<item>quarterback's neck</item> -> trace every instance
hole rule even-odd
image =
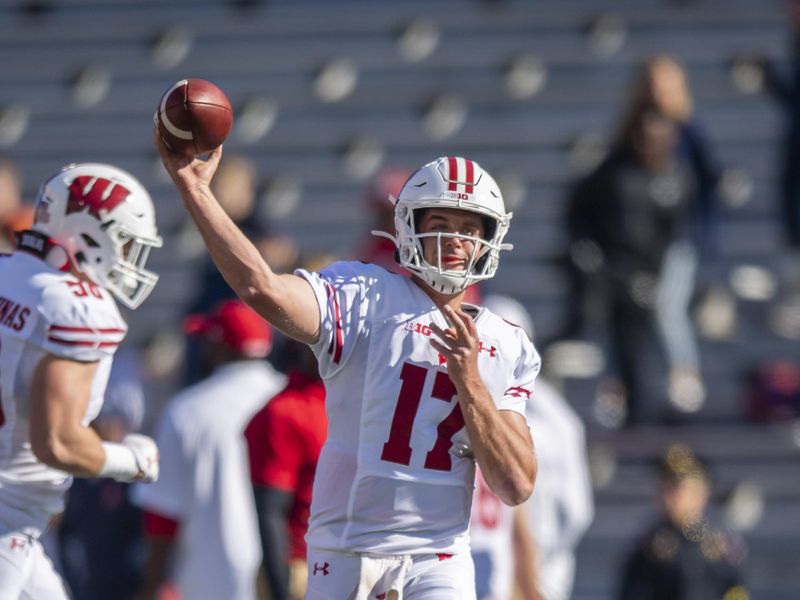
[[[456,294],[445,294],[437,291],[432,288],[417,275],[411,275],[412,281],[426,293],[440,310],[446,305],[455,310],[460,308],[464,297],[466,293],[466,289]]]

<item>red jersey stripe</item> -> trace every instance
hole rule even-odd
[[[82,327],[58,325],[49,325],[49,331],[68,332],[80,332],[89,333],[112,334],[122,334],[126,333],[126,329],[114,328],[97,328],[95,329],[86,327]]]
[[[63,345],[74,346],[99,347],[107,347],[118,346],[121,342],[109,342],[111,341],[99,342],[96,340],[68,340],[52,336],[48,336],[48,341]]]

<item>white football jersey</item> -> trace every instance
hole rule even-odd
[[[359,551],[386,554],[449,553],[468,551],[468,531],[475,465],[454,385],[448,377],[446,362],[431,345],[430,322],[446,328],[445,318],[427,294],[408,278],[390,273],[378,266],[354,262],[337,262],[318,274],[296,271],[312,285],[321,311],[321,339],[313,346],[326,387],[326,405],[329,421],[328,437],[320,457],[314,485],[308,544],[317,549]],[[498,409],[524,413],[539,367],[539,357],[524,332],[485,309],[478,309],[474,321],[480,336],[479,371]]]
[[[63,494],[71,482],[71,476],[38,462],[31,449],[29,438],[30,391],[37,365],[45,355],[50,354],[78,361],[100,361],[92,386],[92,394],[83,423],[87,426],[100,410],[114,352],[126,333],[127,327],[111,295],[105,290],[53,269],[37,257],[21,250],[11,255],[0,256],[0,532],[27,530],[35,535],[44,528],[52,515],[63,510]]]

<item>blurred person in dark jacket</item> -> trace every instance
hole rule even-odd
[[[787,0],[788,17],[792,28],[789,52],[790,60],[790,73],[783,73],[773,61],[765,58],[760,58],[760,64],[763,70],[765,89],[778,101],[786,116],[786,123],[779,179],[781,188],[780,220],[785,229],[786,242],[793,248],[800,248],[800,0]]]
[[[618,600],[746,600],[749,595],[743,583],[742,567],[745,551],[742,541],[711,525],[706,511],[711,492],[709,473],[702,461],[685,445],[673,444],[666,451],[659,465],[659,477],[661,514],[638,542],[624,564]]]
[[[691,122],[692,106],[685,74],[680,65],[668,56],[656,56],[643,65],[632,92],[631,101],[609,153],[599,166],[574,187],[567,215],[571,247],[571,277],[577,299],[568,332],[572,334],[583,327],[583,312],[593,283],[603,285],[606,320],[610,328],[612,360],[624,387],[630,424],[653,419],[656,407],[645,404],[644,397],[668,398],[674,407],[689,413],[699,409],[704,397],[698,354],[689,312],[698,258],[698,248],[710,245],[711,201],[717,176],[701,137]]]

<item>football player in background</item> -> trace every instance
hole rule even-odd
[[[187,333],[199,337],[205,370],[211,372],[208,377],[181,391],[168,402],[159,418],[155,437],[160,449],[162,478],[152,486],[135,486],[132,500],[145,511],[144,525],[147,544],[143,588],[138,598],[144,600],[159,598],[165,584],[173,585],[182,600],[224,599],[229,600],[253,600],[261,556],[254,500],[249,479],[244,429],[261,405],[284,386],[285,378],[265,360],[272,347],[272,328],[248,306],[237,299],[221,301],[206,314],[189,315],[185,323]]]
[[[539,367],[539,356],[524,333],[487,310],[461,303],[469,285],[495,275],[510,222],[497,183],[477,163],[458,157],[441,158],[419,168],[404,185],[395,204],[395,234],[380,232],[395,242],[401,266],[413,273],[411,278],[393,274],[378,266],[353,262],[336,262],[317,273],[297,269],[294,274],[276,275],[220,208],[209,187],[223,149],[217,147],[205,162],[170,152],[156,134],[156,142],[163,161],[218,267],[236,293],[284,333],[313,347],[327,392],[328,435],[316,472],[308,536],[308,600],[328,598],[475,599],[474,570],[469,550],[468,526],[476,460],[488,485],[506,504],[518,505],[530,496],[536,475],[536,457],[524,413]]]
[[[152,438],[131,433],[119,443],[105,442],[88,425],[100,411],[114,353],[128,329],[111,294],[132,310],[139,306],[154,287],[158,276],[144,268],[150,248],[163,244],[156,230],[154,206],[146,190],[129,173],[105,164],[79,164],[67,166],[41,185],[33,228],[20,234],[16,252],[0,257],[0,598],[67,598],[64,586],[38,541],[50,518],[63,510],[63,496],[74,476],[113,478],[122,481],[156,481],[158,474],[158,450]]]
[[[559,391],[548,382],[544,372],[537,381],[536,392],[527,402],[527,419],[536,436],[538,467],[537,484],[530,498],[522,505],[514,509],[503,505],[486,486],[479,474],[476,482],[470,533],[479,600],[507,600],[512,597],[512,582],[525,600],[566,600],[571,597],[575,568],[575,549],[592,520],[594,512],[584,427],[582,421]],[[485,297],[484,306],[508,321],[517,325],[533,340],[533,323],[525,307],[511,297],[494,294]]]

